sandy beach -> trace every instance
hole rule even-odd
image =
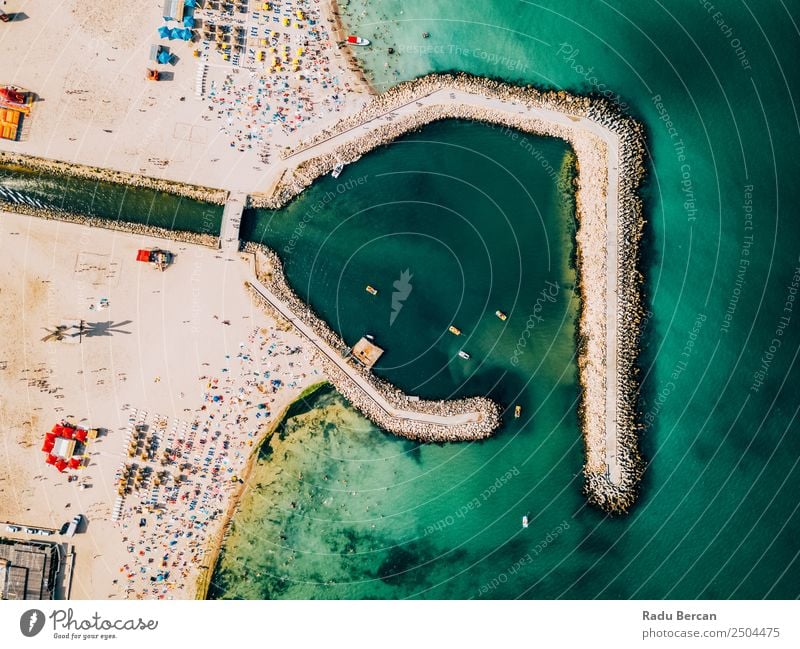
[[[211,248],[0,212],[0,240],[3,244],[0,334],[14,344],[5,346],[0,361],[0,394],[16,396],[0,401],[0,425],[3,431],[0,470],[0,518],[15,523],[56,529],[79,512],[87,518],[85,529],[72,538],[77,560],[70,595],[74,598],[193,597],[196,581],[214,553],[207,539],[219,534],[233,491],[260,436],[304,388],[323,379],[298,335],[277,329],[275,323],[254,306],[243,282],[249,265]],[[46,463],[41,447],[45,432],[61,419],[102,431],[87,447],[88,466],[72,473],[79,477],[75,483]],[[114,521],[120,470],[132,464],[153,470],[149,478],[125,497]],[[174,265],[163,272],[136,260],[137,248],[160,246],[177,254]],[[128,456],[129,432],[142,424],[142,437],[158,443],[151,460]],[[46,342],[41,341],[57,324],[83,319],[84,334]],[[155,491],[155,474],[170,474]]]
[[[79,0],[20,0],[14,4],[27,18],[12,23],[0,33],[0,52],[4,61],[0,84],[14,84],[37,95],[22,141],[0,140],[0,150],[216,188],[253,191],[266,185],[267,163],[276,157],[272,154],[360,109],[371,89],[352,70],[354,63],[335,41],[336,24],[330,3],[313,0],[294,0],[283,8],[283,17],[303,9],[306,20],[286,26],[274,16],[236,18],[247,30],[264,23],[273,31],[277,56],[289,59],[282,72],[269,73],[269,62],[225,61],[202,40],[204,23],[219,20],[207,9],[197,9],[195,41],[161,40],[156,30],[163,24],[162,2],[155,0],[117,4],[88,4]],[[149,58],[150,47],[159,43],[175,55],[172,63],[158,66],[163,74],[161,82],[147,81],[145,71],[156,66]],[[202,66],[205,70],[204,94],[198,97],[196,79]],[[263,31],[253,38],[248,30],[248,51],[259,46]],[[268,43],[262,50],[271,56]]]

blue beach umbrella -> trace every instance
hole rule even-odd
[[[167,38],[169,37],[170,29],[166,26],[162,26],[158,28],[158,33],[161,38]]]

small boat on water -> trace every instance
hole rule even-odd
[[[522,517],[522,527],[524,528],[528,528],[528,525],[529,523],[527,515],[526,515]]]
[[[361,37],[353,35],[349,35],[347,39],[347,45],[364,46],[369,46],[370,42],[368,39]]]
[[[504,321],[507,319],[507,315],[503,312],[499,310],[498,309],[495,313],[495,314],[500,320]]]
[[[453,325],[452,325],[448,328],[449,332],[456,336],[461,335],[461,330]]]
[[[378,293],[377,289],[376,289],[370,285],[367,285],[365,290],[373,296],[378,294]]]
[[[459,357],[463,358],[464,359],[470,359],[470,354],[469,354],[463,350],[460,350],[458,353]]]
[[[345,164],[340,162],[335,165],[335,166],[331,174],[331,176],[335,179],[339,177],[344,168]]]
[[[366,335],[365,333],[365,338],[370,341],[374,341],[374,336],[371,334],[367,333]]]
[[[521,414],[521,406],[516,404],[514,412],[514,416],[515,418],[519,418]]]

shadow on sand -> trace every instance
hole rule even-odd
[[[87,322],[83,323],[81,331],[74,335],[90,338],[92,337],[111,336],[115,334],[131,334],[132,332],[122,328],[132,323],[132,321],[128,320],[116,323],[110,320],[103,322]]]

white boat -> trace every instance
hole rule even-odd
[[[460,350],[458,353],[459,357],[463,358],[464,359],[470,359],[470,355],[466,352],[464,350]]]
[[[340,162],[335,165],[335,166],[331,174],[332,178],[338,178],[343,170],[345,165],[343,165],[345,164]]]
[[[522,527],[524,528],[528,528],[528,525],[529,523],[527,515],[526,515],[522,517]]]
[[[370,42],[368,39],[354,35],[350,35],[347,39],[347,45],[365,46],[369,46]]]

